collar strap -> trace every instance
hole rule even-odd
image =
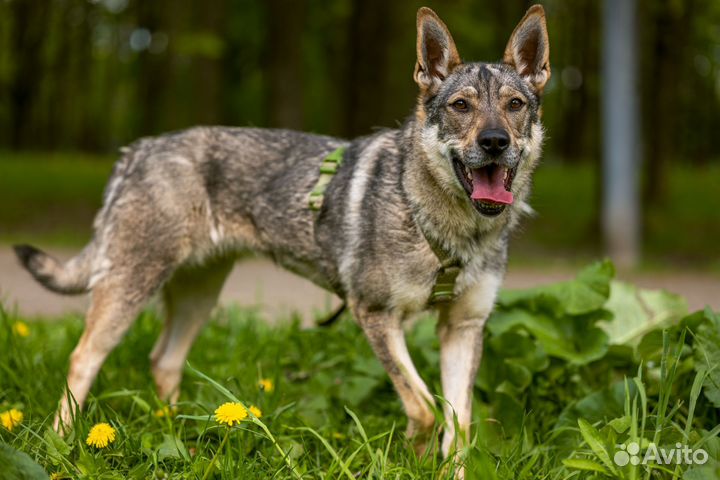
[[[315,186],[308,196],[308,205],[311,210],[316,211],[320,211],[323,203],[325,190],[342,163],[345,152],[347,148],[345,145],[334,150],[324,158],[320,166],[320,174]]]

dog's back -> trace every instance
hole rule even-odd
[[[157,137],[144,138],[123,149],[123,156],[115,166],[104,195],[103,207],[96,217],[94,238],[82,255],[63,266],[41,252],[29,246],[16,247],[24,264],[44,286],[60,293],[80,293],[89,289],[102,278],[113,265],[141,269],[143,264],[153,263],[152,257],[171,259],[175,267],[185,263],[201,263],[213,256],[230,255],[240,250],[250,249],[270,256],[285,266],[303,273],[313,265],[319,254],[313,238],[313,214],[307,208],[306,196],[319,177],[319,164],[326,155],[345,143],[340,139],[286,130],[214,127],[198,127]],[[315,275],[315,280],[328,285]]]

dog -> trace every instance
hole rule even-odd
[[[450,297],[431,305],[439,310],[438,331],[440,342],[444,423],[441,450],[447,457],[469,441],[473,384],[481,357],[484,325],[491,311],[506,268],[509,235],[529,208],[526,202],[543,141],[540,100],[550,75],[549,46],[544,9],[537,4],[529,9],[513,32],[500,63],[464,63],[445,24],[427,7],[417,13],[417,61],[413,74],[420,91],[414,112],[399,129],[385,130],[352,141],[285,130],[250,128],[198,127],[153,138],[144,138],[124,149],[105,190],[103,205],[94,222],[94,237],[79,255],[63,263],[27,244],[14,247],[21,264],[46,288],[64,294],[92,293],[84,332],[71,356],[66,390],[55,419],[56,430],[69,426],[77,407],[81,408],[100,367],[151,297],[161,291],[166,307],[165,327],[151,352],[152,372],[161,399],[177,402],[183,367],[194,339],[209,316],[239,250],[251,249],[343,298],[392,381],[408,416],[407,435],[420,452],[426,447],[434,425],[434,398],[411,362],[404,339],[403,322],[428,307],[437,279],[450,264],[456,270],[450,281]],[[333,151],[343,159],[327,182],[318,210],[309,207],[308,198],[322,176],[320,166]]]

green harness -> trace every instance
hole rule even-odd
[[[430,245],[433,251],[442,264],[438,271],[434,285],[428,301],[428,305],[434,307],[451,302],[455,297],[454,291],[457,278],[461,270],[460,266],[460,262],[439,245],[436,245],[434,241],[423,232],[426,239]]]
[[[317,183],[309,195],[308,200],[309,208],[314,211],[320,211],[324,198],[325,190],[342,163],[344,154],[347,147],[343,146],[338,148],[326,156],[320,166],[320,174]]]
[[[428,306],[435,307],[451,302],[455,297],[454,290],[457,278],[460,272],[460,262],[423,231],[425,237],[441,264],[432,291],[428,300]],[[342,163],[347,147],[343,146],[336,149],[324,158],[320,166],[320,174],[315,186],[308,196],[308,207],[314,211],[321,211],[325,192],[333,177]],[[344,309],[344,305],[340,310],[331,316],[332,320],[320,321],[322,326],[333,322]]]

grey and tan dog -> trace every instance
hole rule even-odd
[[[473,385],[481,355],[484,324],[489,315],[504,274],[509,234],[529,207],[525,203],[541,148],[540,97],[550,75],[548,38],[543,8],[533,5],[514,31],[500,63],[462,63],[448,29],[432,10],[423,7],[417,14],[417,62],[413,76],[420,90],[415,110],[399,130],[387,130],[351,141],[282,130],[246,128],[200,127],[155,138],[142,139],[124,150],[107,187],[102,208],[95,219],[95,237],[78,256],[63,264],[31,246],[15,246],[19,259],[42,285],[63,294],[92,293],[85,330],[70,360],[67,391],[56,418],[56,428],[69,423],[76,403],[81,407],[101,365],[153,294],[161,290],[167,307],[166,325],[151,354],[153,374],[161,397],[176,402],[185,358],[197,334],[208,318],[239,250],[250,248],[344,298],[392,380],[409,418],[407,433],[422,450],[434,423],[433,397],[413,365],[404,340],[403,321],[427,307],[444,255],[459,265],[452,302],[440,303],[439,327],[445,422],[442,449],[446,455],[468,440]],[[320,211],[309,209],[307,197],[318,181],[322,159],[340,147],[346,147],[343,160],[326,189]],[[457,436],[452,416],[463,431]]]

